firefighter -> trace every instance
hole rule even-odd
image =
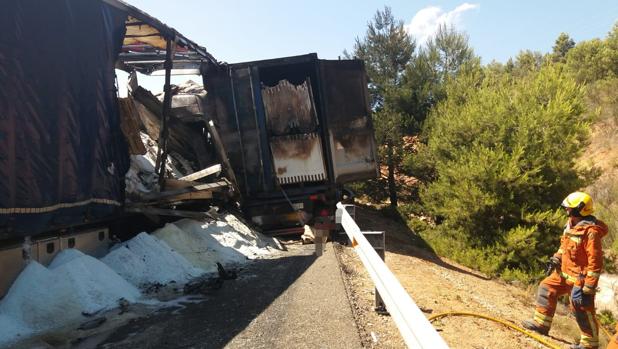
[[[603,255],[601,239],[608,233],[607,225],[593,216],[593,204],[591,196],[582,192],[575,192],[568,195],[561,204],[569,216],[562,236],[559,250],[550,258],[550,262],[554,267],[550,275],[540,283],[536,299],[536,306],[533,319],[522,322],[524,328],[547,335],[550,329],[559,296],[570,294],[570,308],[574,314],[581,333],[580,342],[571,346],[571,349],[579,349],[598,348],[599,344],[598,326],[595,316],[594,298],[597,285],[603,264]]]

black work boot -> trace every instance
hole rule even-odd
[[[549,327],[543,326],[532,320],[523,320],[521,324],[523,328],[539,333],[543,335],[548,335],[549,329]]]

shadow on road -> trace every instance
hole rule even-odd
[[[222,348],[244,329],[307,270],[316,258],[314,254],[309,255],[298,255],[273,259],[252,261],[245,270],[241,271],[238,279],[225,282],[222,287],[201,303],[186,304],[184,309],[170,309],[161,311],[148,317],[133,321],[115,330],[98,348]]]
[[[371,208],[356,206],[356,221],[362,231],[386,231],[386,248],[388,252],[415,257],[434,263],[441,267],[461,273],[473,276],[480,279],[489,280],[489,278],[474,272],[457,267],[442,260],[422,237],[411,230],[403,218],[397,213],[390,213],[382,212]]]

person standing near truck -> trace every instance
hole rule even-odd
[[[607,225],[592,215],[594,211],[592,198],[588,194],[581,192],[575,192],[568,195],[563,201],[561,205],[567,212],[568,218],[561,240],[560,249],[549,259],[554,271],[540,283],[536,299],[536,305],[533,320],[526,320],[521,323],[524,328],[547,335],[551,326],[557,303],[559,297],[570,293],[570,307],[574,314],[581,333],[580,342],[571,346],[571,349],[595,349],[599,347],[598,324],[595,315],[595,307],[594,302],[596,289],[603,265],[603,255],[601,239],[608,233]]]

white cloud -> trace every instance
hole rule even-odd
[[[467,11],[479,8],[480,4],[463,3],[451,11],[447,12],[436,6],[429,6],[418,11],[409,24],[405,25],[405,30],[416,39],[419,45],[423,45],[429,38],[435,34],[440,25],[446,24],[448,26],[452,25],[456,26],[460,24],[462,14]]]

